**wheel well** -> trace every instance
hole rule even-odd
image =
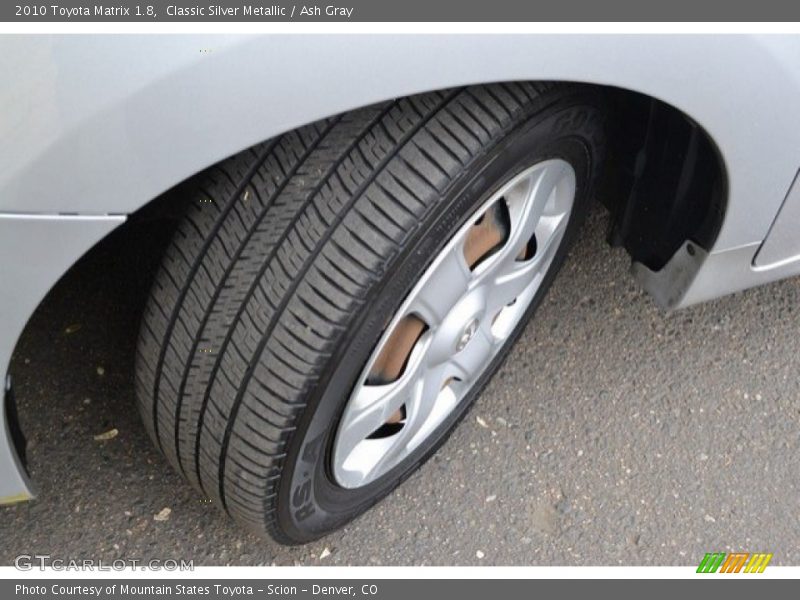
[[[708,251],[713,245],[722,222],[727,194],[727,179],[721,155],[713,141],[701,126],[680,110],[652,97],[622,89],[606,88],[609,104],[609,162],[600,196],[612,213],[609,244],[624,247],[635,261],[654,271],[660,270],[687,240]]]
[[[644,265],[654,272],[660,270],[687,240],[706,250],[711,248],[722,223],[727,193],[727,180],[722,158],[714,142],[702,127],[684,112],[651,96],[625,89],[591,84],[579,84],[603,93],[607,101],[608,114],[607,125],[609,153],[598,197],[612,214],[608,240],[611,245],[624,247],[634,261]],[[171,220],[181,215],[180,191],[186,181],[178,184],[131,215],[131,222],[167,218]]]

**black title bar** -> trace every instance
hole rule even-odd
[[[245,0],[218,0],[208,3],[186,0],[119,0],[108,2],[96,2],[77,0],[41,0],[28,2],[11,0],[0,3],[0,22],[313,22],[591,22],[628,22],[649,21],[701,22],[800,21],[800,3],[783,0],[761,0],[757,2],[738,0],[572,0],[545,1],[537,0],[349,0],[296,3],[278,2],[270,4]]]

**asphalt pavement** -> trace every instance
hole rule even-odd
[[[28,437],[30,467],[39,497],[30,503],[0,509],[0,564],[10,564],[17,554],[48,554],[60,558],[191,558],[195,565],[306,564],[343,565],[617,565],[697,565],[706,551],[774,552],[773,564],[800,564],[800,279],[794,278],[670,314],[660,311],[628,274],[628,256],[604,244],[605,213],[594,211],[567,264],[517,346],[472,411],[439,453],[386,500],[344,529],[310,545],[289,548],[246,534],[178,477],[150,443],[136,411],[131,381],[137,317],[159,240],[120,235],[73,269],[41,306],[23,336],[12,363],[21,420]]]

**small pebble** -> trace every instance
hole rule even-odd
[[[105,441],[110,440],[118,436],[118,429],[114,428],[101,434],[93,436],[95,441]]]

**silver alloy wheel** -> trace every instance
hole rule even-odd
[[[361,374],[344,410],[333,447],[333,472],[336,482],[344,488],[357,488],[375,481],[411,454],[460,403],[514,331],[534,297],[563,238],[574,201],[576,181],[573,167],[562,159],[550,159],[526,168],[500,187],[462,227],[423,274],[389,324]]]

